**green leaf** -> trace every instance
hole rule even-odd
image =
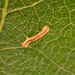
[[[75,0],[0,0],[0,75],[74,75],[75,73]],[[26,39],[26,35],[27,37],[31,37],[39,33],[44,25],[45,25],[49,26],[50,30],[46,35],[36,41],[32,42],[28,45],[28,48],[22,48],[20,44],[21,43]]]

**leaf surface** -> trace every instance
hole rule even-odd
[[[75,73],[75,1],[73,0],[0,0],[0,75],[74,75]],[[26,36],[29,37],[35,36],[38,32],[39,33],[44,25],[45,25],[49,26],[50,30],[45,36],[41,38],[36,41],[32,42],[28,45],[28,48],[22,48],[20,44],[21,43],[26,39]]]

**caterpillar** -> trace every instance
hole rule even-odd
[[[33,41],[35,41],[42,37],[48,32],[49,32],[49,28],[46,24],[45,26],[43,26],[42,30],[37,34],[34,36],[29,38],[25,38],[27,39],[22,43],[20,44],[24,47],[27,48],[29,43]]]

